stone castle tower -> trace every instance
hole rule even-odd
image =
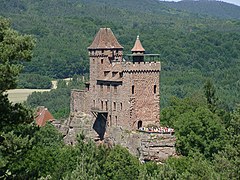
[[[123,48],[119,43],[110,28],[101,28],[96,35],[92,43],[88,48],[90,60],[90,81],[86,85],[86,90],[73,90],[71,97],[71,112],[83,112],[92,115],[95,119],[93,126],[93,129],[98,133],[100,138],[103,138],[107,127],[120,126],[126,129],[136,129],[150,124],[159,126],[160,100],[159,90],[160,72],[161,67],[160,62],[146,62],[146,59],[153,59],[158,55],[154,54],[145,54],[145,50],[142,45],[138,36],[132,50],[132,54],[127,55],[128,59],[127,61],[123,56]]]

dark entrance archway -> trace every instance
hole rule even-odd
[[[137,126],[138,124],[138,129],[142,127],[142,122],[143,121],[139,120]]]
[[[108,114],[104,112],[98,112],[96,119],[93,125],[93,129],[96,131],[99,136],[100,140],[103,140],[104,139],[104,135],[106,131],[106,127],[107,119]]]

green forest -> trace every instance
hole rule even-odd
[[[228,19],[191,13],[171,8],[165,4],[154,0],[124,0],[120,1],[94,0],[43,0],[35,2],[28,0],[3,0],[0,5],[0,132],[0,179],[240,179],[239,171],[240,163],[240,94],[240,21],[235,18]],[[112,148],[97,146],[81,134],[78,135],[78,142],[76,146],[68,146],[64,144],[62,135],[50,124],[41,128],[34,123],[32,106],[44,105],[52,111],[57,118],[67,117],[69,112],[70,93],[72,88],[82,88],[84,83],[80,77],[88,75],[89,68],[87,48],[100,27],[110,27],[124,48],[125,54],[129,53],[138,33],[144,47],[149,53],[159,53],[162,64],[161,81],[161,125],[169,126],[175,129],[177,140],[176,145],[178,156],[169,159],[163,164],[148,162],[142,164],[124,148],[118,145]],[[45,93],[33,93],[25,104],[14,104],[9,101],[6,91],[17,87],[34,88],[50,88],[50,79],[61,79],[68,77],[74,77],[68,85],[62,80],[58,81],[58,88]]]
[[[129,54],[137,35],[140,35],[141,41],[147,53],[159,53],[162,65],[161,80],[161,106],[166,107],[169,103],[170,96],[176,96],[182,98],[191,95],[202,87],[207,79],[212,79],[216,86],[218,95],[222,102],[232,111],[239,100],[239,89],[240,43],[240,21],[232,16],[228,19],[217,18],[217,16],[201,14],[195,14],[177,9],[170,8],[167,2],[160,2],[153,0],[143,0],[139,1],[133,0],[111,1],[103,0],[99,1],[95,0],[88,1],[84,0],[57,0],[33,2],[29,0],[21,0],[16,2],[13,0],[4,0],[0,5],[0,15],[10,19],[14,28],[22,33],[30,34],[35,37],[37,44],[33,51],[34,56],[31,62],[23,63],[24,67],[23,74],[36,74],[55,79],[60,79],[70,77],[74,75],[82,75],[87,76],[89,69],[89,62],[87,48],[91,43],[96,33],[100,27],[110,27],[119,41],[124,47],[125,54]],[[238,14],[240,7],[224,3],[220,6],[212,6],[213,2],[201,2],[207,6],[216,8],[207,12],[220,12],[217,14],[222,14],[221,8],[224,6],[228,11]],[[21,83],[21,87],[28,87],[29,83]],[[43,88],[47,87],[46,84],[38,82]],[[40,85],[35,85],[37,89]]]

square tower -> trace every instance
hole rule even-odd
[[[145,58],[150,57],[151,60],[158,55],[152,55],[145,54],[145,50],[142,45],[138,36],[132,50],[132,54],[128,56],[131,61],[127,60],[123,58],[123,48],[119,43],[110,28],[101,28],[96,35],[91,45],[88,47],[90,60],[90,80],[85,91],[73,91],[72,93],[71,110],[84,112],[92,115],[96,119],[93,127],[98,133],[101,139],[103,137],[107,126],[120,126],[126,129],[137,129],[143,126],[152,125],[159,125],[160,101],[159,84],[161,67],[160,62],[145,62]]]

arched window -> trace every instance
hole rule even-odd
[[[142,127],[142,121],[140,121],[142,120],[138,121],[138,129]]]

